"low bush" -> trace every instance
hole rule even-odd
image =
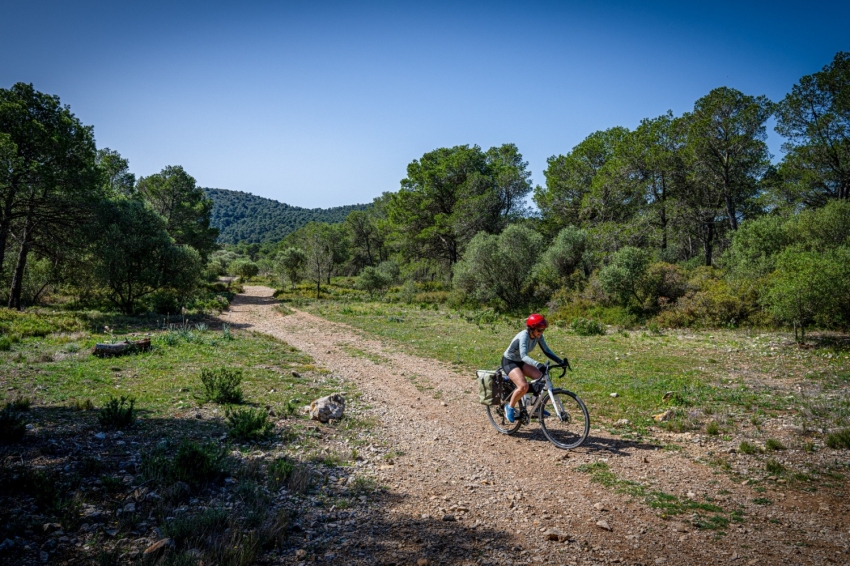
[[[6,405],[12,408],[12,410],[17,411],[29,411],[31,407],[32,403],[31,399],[27,397],[18,397]]]
[[[570,324],[570,329],[578,335],[582,336],[606,335],[605,327],[600,323],[591,319],[587,319],[580,317],[573,320]]]
[[[3,335],[5,336],[0,336],[0,351],[10,351],[12,346],[12,341],[9,336]]]
[[[89,399],[80,400],[79,399],[71,401],[68,405],[68,408],[72,410],[79,411],[90,411],[95,409],[93,402]]]
[[[162,444],[151,452],[143,456],[141,466],[141,474],[148,481],[152,481],[164,486],[168,486],[178,482],[184,482],[191,486],[197,486],[216,480],[229,470],[229,463],[226,455],[227,449],[212,442],[201,444],[184,438],[177,447],[176,452],[167,444]]]
[[[213,369],[203,369],[201,372],[201,380],[204,386],[207,400],[222,404],[232,403],[233,404],[240,404],[243,400],[243,394],[241,390],[241,384],[243,377],[242,371],[238,369],[232,369],[222,367]],[[229,334],[229,327],[226,332]]]
[[[765,468],[768,473],[775,475],[782,475],[785,471],[785,467],[779,462],[776,459],[772,458],[765,463]]]
[[[850,427],[836,432],[828,434],[826,440],[826,444],[829,448],[836,449],[850,449]]]
[[[21,414],[12,407],[12,404],[7,404],[5,408],[0,413],[0,443],[10,443],[19,441],[24,437],[26,429],[26,421]]]
[[[773,439],[768,439],[765,444],[765,448],[770,451],[776,451],[785,450],[786,447],[779,440]]]
[[[286,458],[279,458],[268,464],[267,475],[268,479],[267,482],[269,487],[272,491],[276,491],[285,486],[295,467],[295,463]]]
[[[221,533],[229,526],[228,515],[226,509],[216,508],[209,508],[196,515],[186,515],[177,517],[170,521],[165,523],[162,530],[164,536],[172,538],[177,545],[181,546],[185,543],[202,541],[216,534]]]
[[[104,407],[99,411],[98,420],[101,426],[107,428],[121,429],[129,427],[133,424],[135,419],[134,410],[135,399],[122,396],[118,398],[111,397]]]
[[[742,441],[739,445],[738,450],[739,453],[750,455],[757,453],[759,450],[757,446],[751,443],[746,441]]]
[[[272,423],[268,421],[268,414],[265,410],[246,408],[233,411],[226,411],[226,417],[231,436],[239,440],[245,441],[258,440],[267,437],[271,431],[273,427]]]
[[[706,433],[714,436],[718,435],[720,431],[718,423],[715,421],[710,421],[706,426]]]

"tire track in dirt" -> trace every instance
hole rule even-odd
[[[785,515],[780,501],[769,516],[748,516],[744,526],[730,525],[725,536],[691,527],[686,516],[667,522],[646,505],[590,482],[589,476],[574,469],[578,465],[604,460],[618,477],[652,485],[652,489],[679,494],[685,490],[700,493],[727,491],[726,509],[755,496],[747,489],[678,453],[659,449],[659,445],[623,441],[593,428],[587,445],[570,452],[559,451],[546,440],[535,422],[512,438],[499,435],[491,428],[477,396],[471,376],[457,374],[441,362],[403,353],[347,325],[331,322],[298,310],[286,317],[277,312],[270,288],[247,286],[221,318],[239,328],[269,334],[311,355],[319,365],[359,386],[379,423],[374,433],[403,455],[392,463],[374,466],[389,491],[382,506],[385,524],[441,524],[440,541],[422,534],[423,548],[440,563],[597,563],[688,564],[728,562],[739,564],[802,564],[831,562],[842,549],[822,539],[807,547],[789,545],[788,529],[814,537],[818,526],[809,514],[801,514],[799,502],[789,502]],[[570,536],[569,542],[546,541],[543,532],[551,526]],[[428,388],[443,390],[442,398],[434,400]],[[438,523],[447,514],[457,520]],[[596,525],[605,520],[611,531]],[[773,514],[784,518],[777,526]],[[393,563],[390,556],[376,561]],[[370,359],[356,354],[368,351]],[[464,549],[461,556],[452,548]]]

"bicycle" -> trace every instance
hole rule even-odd
[[[501,380],[501,393],[498,405],[486,405],[487,415],[493,427],[501,434],[511,435],[517,432],[522,425],[529,425],[532,418],[538,418],[542,429],[548,440],[560,449],[573,449],[585,442],[589,433],[590,419],[588,411],[583,401],[574,393],[566,389],[553,387],[549,369],[564,369],[558,378],[564,376],[569,367],[569,362],[565,360],[564,364],[552,365],[547,361],[541,378],[529,383],[529,393],[531,400],[528,404],[524,397],[520,402],[519,414],[514,423],[508,422],[504,412],[504,407],[517,387],[507,376],[502,368],[497,369],[495,379]]]

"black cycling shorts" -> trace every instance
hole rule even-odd
[[[506,379],[510,379],[507,376],[513,369],[518,368],[522,369],[525,365],[529,365],[524,362],[517,362],[513,360],[503,357],[501,362],[502,366],[506,375]],[[522,373],[525,375],[525,372]]]

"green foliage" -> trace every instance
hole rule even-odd
[[[751,443],[746,441],[742,441],[739,446],[737,451],[743,454],[750,455],[760,452],[757,446]]]
[[[287,458],[277,458],[268,465],[267,472],[269,488],[273,491],[277,491],[282,487],[284,487],[297,466],[293,461]]]
[[[163,535],[172,538],[176,544],[181,546],[187,542],[201,541],[223,531],[229,526],[229,516],[227,510],[219,508],[209,508],[197,514],[179,516],[165,523],[163,529]]]
[[[307,257],[304,251],[299,248],[291,246],[278,253],[276,258],[275,269],[281,279],[286,278],[290,283],[290,288],[294,288],[302,278],[302,271],[307,261]]]
[[[784,473],[786,469],[782,464],[775,459],[771,457],[765,464],[765,470],[769,473],[775,475],[780,475]]]
[[[211,442],[203,444],[187,439],[182,439],[175,450],[173,446],[163,443],[153,450],[142,457],[141,470],[143,477],[160,485],[166,487],[180,481],[184,482],[193,487],[197,487],[209,482],[216,481],[229,469],[229,463],[226,456],[226,448]]]
[[[12,338],[4,335],[5,336],[0,336],[0,351],[10,351],[12,346]]]
[[[0,412],[0,444],[10,443],[17,442],[23,438],[26,431],[26,421],[19,411],[15,409],[11,403],[5,406]]]
[[[720,429],[718,423],[715,421],[710,421],[706,426],[706,434],[716,436],[720,433]]]
[[[122,396],[118,398],[111,397],[100,411],[98,415],[98,420],[101,426],[107,428],[122,429],[127,428],[133,425],[135,421],[135,415],[134,411],[135,399]]]
[[[375,293],[381,293],[386,290],[390,283],[390,279],[378,269],[367,265],[361,272],[354,286],[358,289],[368,292],[369,296],[373,297]]]
[[[846,428],[841,430],[828,434],[825,442],[828,447],[834,449],[850,449],[850,428]]]
[[[10,408],[14,411],[25,412],[30,410],[32,404],[32,400],[27,397],[18,397],[13,400],[5,405]]]
[[[478,301],[485,302],[498,301],[508,309],[516,309],[528,305],[534,297],[529,287],[532,280],[532,269],[540,253],[543,241],[543,237],[532,229],[518,224],[512,224],[497,236],[481,232],[470,242],[462,260],[454,268],[454,285]]]
[[[527,164],[512,143],[482,151],[478,146],[457,146],[450,148],[440,148],[425,154],[408,165],[406,178],[402,180],[400,191],[390,195],[386,206],[387,216],[401,244],[402,252],[407,259],[422,258],[450,265],[460,260],[467,245],[477,233],[495,234],[501,231],[509,221],[523,213],[522,202],[531,189]]]
[[[616,301],[623,306],[633,304],[642,305],[647,296],[645,292],[646,280],[651,259],[651,255],[648,251],[633,247],[627,246],[615,253],[609,264],[600,270],[598,277],[602,289]]]
[[[352,211],[368,210],[372,205],[368,204],[359,204],[322,209],[305,209],[243,192],[220,189],[205,188],[204,191],[213,204],[210,216],[210,224],[219,230],[218,242],[224,244],[235,244],[241,242],[277,242],[311,222],[332,223],[342,223]]]
[[[766,450],[771,451],[779,451],[787,449],[782,442],[778,440],[774,439],[768,439],[765,443]]]
[[[586,231],[573,226],[568,226],[559,232],[551,244],[542,255],[534,268],[534,277],[537,284],[548,288],[549,294],[559,288],[572,286],[572,276],[577,273],[581,275],[589,271],[588,244],[588,235]]]
[[[177,245],[191,246],[199,253],[204,262],[215,247],[215,241],[219,231],[210,225],[210,216],[213,203],[205,194],[203,190],[197,187],[195,179],[186,173],[182,166],[168,166],[159,173],[140,178],[136,187],[138,193],[165,221],[167,231]]]
[[[268,436],[273,428],[273,424],[268,421],[268,413],[261,409],[244,408],[232,411],[226,410],[226,418],[230,434],[235,438],[242,441],[260,440]]]
[[[850,52],[838,52],[832,62],[816,73],[802,77],[799,81],[778,105],[776,115],[777,123],[776,130],[787,139],[783,147],[787,154],[780,167],[780,174],[783,181],[778,187],[780,200],[792,205],[802,204],[814,207],[822,206],[830,200],[847,200],[850,196],[850,123],[848,119],[848,101],[850,85]]]
[[[784,250],[777,258],[777,270],[772,276],[764,301],[771,312],[779,321],[790,323],[801,328],[800,341],[805,341],[805,327],[817,321],[825,326],[848,325],[850,313],[846,299],[850,294],[850,247],[842,247],[832,251],[823,253],[803,251],[795,247]]]
[[[241,369],[232,369],[224,367],[210,369],[202,369],[201,374],[201,380],[205,390],[205,398],[210,401],[222,404],[237,404],[243,402],[243,394],[241,388],[241,383],[243,379],[243,374]]]
[[[570,324],[570,329],[578,335],[582,336],[606,335],[606,328],[600,323],[591,319],[587,319],[580,317],[573,320]]]
[[[746,281],[724,279],[720,271],[714,268],[700,267],[694,270],[686,285],[686,293],[672,305],[662,310],[657,319],[661,325],[669,327],[735,327],[748,322],[760,322],[759,314],[758,290]]]
[[[240,281],[246,281],[256,276],[259,272],[259,268],[256,262],[245,259],[238,259],[229,264],[229,269],[230,272],[235,274],[240,277]]]

